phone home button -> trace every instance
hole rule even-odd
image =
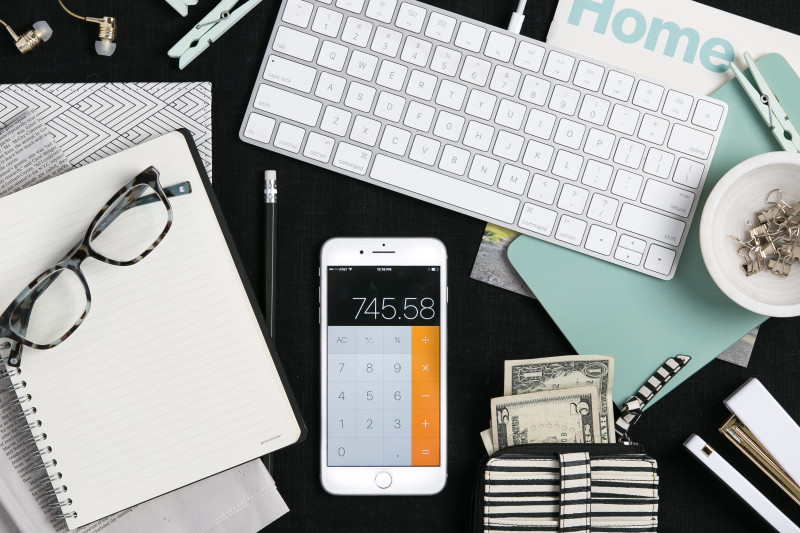
[[[375,480],[377,486],[382,489],[386,489],[391,485],[392,481],[392,477],[389,473],[384,471],[377,474]]]

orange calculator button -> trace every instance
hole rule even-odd
[[[439,451],[439,438],[412,438],[412,466],[439,466],[440,462]]]
[[[412,439],[423,438],[439,438],[439,410],[412,410]]]
[[[412,326],[412,354],[439,354],[439,326]]]
[[[439,354],[421,354],[414,352],[412,355],[412,380],[414,383],[423,382],[434,382],[438,383],[440,378],[439,365]]]
[[[440,400],[438,376],[436,381],[414,381],[412,384],[412,410],[439,410],[440,406],[439,400]]]

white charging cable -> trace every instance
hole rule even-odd
[[[519,0],[518,6],[516,10],[512,15],[508,28],[508,30],[516,34],[520,34],[524,19],[524,11],[526,6],[527,0]]]

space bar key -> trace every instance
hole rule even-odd
[[[374,161],[370,177],[378,181],[454,206],[470,211],[477,217],[487,217],[513,224],[515,220],[520,201],[515,198],[456,179],[449,176],[379,154]]]

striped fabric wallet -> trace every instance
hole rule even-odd
[[[609,533],[656,532],[658,527],[658,468],[655,460],[644,453],[643,447],[630,441],[628,431],[638,420],[647,404],[663,386],[689,362],[690,356],[678,355],[667,360],[623,406],[621,416],[616,420],[615,429],[618,444],[563,443],[559,444],[521,444],[501,449],[484,460],[475,485],[473,532],[498,533],[542,532],[547,533]]]

